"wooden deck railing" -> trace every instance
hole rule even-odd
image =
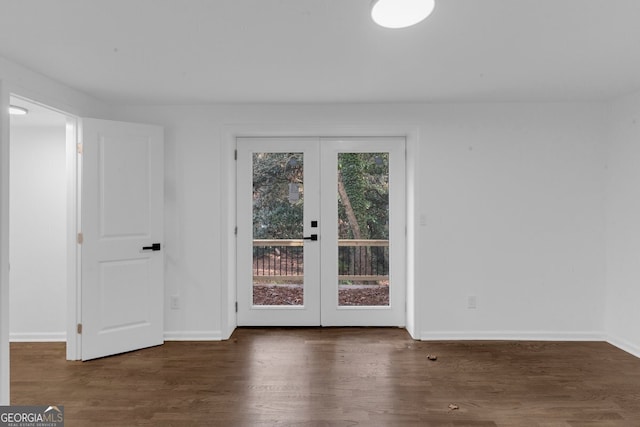
[[[338,239],[338,281],[387,281],[389,277],[389,241],[377,239]],[[257,239],[252,242],[254,247],[253,260],[253,274],[254,280],[284,281],[296,283],[303,281],[303,239]]]

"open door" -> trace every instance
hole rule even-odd
[[[164,285],[163,222],[164,148],[162,127],[92,119],[82,119],[81,134],[82,149],[81,184],[81,234],[79,240],[81,255],[81,359],[87,360],[163,344]]]

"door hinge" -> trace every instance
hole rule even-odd
[[[235,311],[237,314],[238,310],[238,303],[236,300],[235,305]]]
[[[79,143],[78,145],[77,143],[77,153],[81,155],[83,154],[83,144]]]
[[[236,150],[238,149],[234,150],[234,160],[237,160],[238,156],[238,151]]]
[[[81,232],[77,234],[77,242],[78,244],[82,244],[83,242],[83,232],[82,234]]]
[[[80,323],[78,324],[77,325],[77,334],[82,334],[82,324]]]

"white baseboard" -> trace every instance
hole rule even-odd
[[[640,346],[635,345],[623,339],[616,337],[612,336],[608,336],[606,340],[608,343],[622,350],[627,352],[636,357],[640,358]]]
[[[492,340],[535,341],[601,341],[606,342],[636,357],[640,358],[640,347],[618,337],[611,336],[599,331],[589,332],[578,331],[572,332],[551,332],[547,331],[533,332],[499,331],[445,331],[425,332],[423,331],[420,336],[421,341],[429,341]]]
[[[227,340],[230,339],[231,335],[232,335],[236,328],[235,324],[233,327],[230,327],[226,329],[225,333],[221,335],[221,339],[223,340]]]
[[[221,331],[164,331],[164,337],[165,341],[220,341],[223,339]]]
[[[10,342],[66,342],[66,332],[51,332],[47,333],[10,333],[9,338]]]
[[[224,339],[220,331],[168,331],[164,333],[164,339],[167,341],[219,341]],[[10,342],[66,342],[66,332],[53,332],[51,333],[10,333]]]
[[[602,332],[595,331],[591,332],[576,331],[572,332],[562,332],[540,331],[533,332],[511,331],[434,331],[427,332],[423,331],[420,335],[420,339],[424,341],[453,340],[502,340],[525,341],[606,341],[606,335]]]

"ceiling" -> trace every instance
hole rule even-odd
[[[120,105],[307,102],[316,103],[535,101],[581,101],[604,100],[640,90],[640,0],[436,0],[435,12],[418,26],[397,31],[378,27],[369,19],[370,0],[57,0],[0,0],[0,55],[109,103]]]
[[[17,97],[11,96],[10,99],[10,105],[14,105],[28,109],[28,114],[24,115],[10,115],[10,126],[22,128],[27,127],[53,127],[64,128],[66,125],[66,116],[49,108],[28,101]]]

